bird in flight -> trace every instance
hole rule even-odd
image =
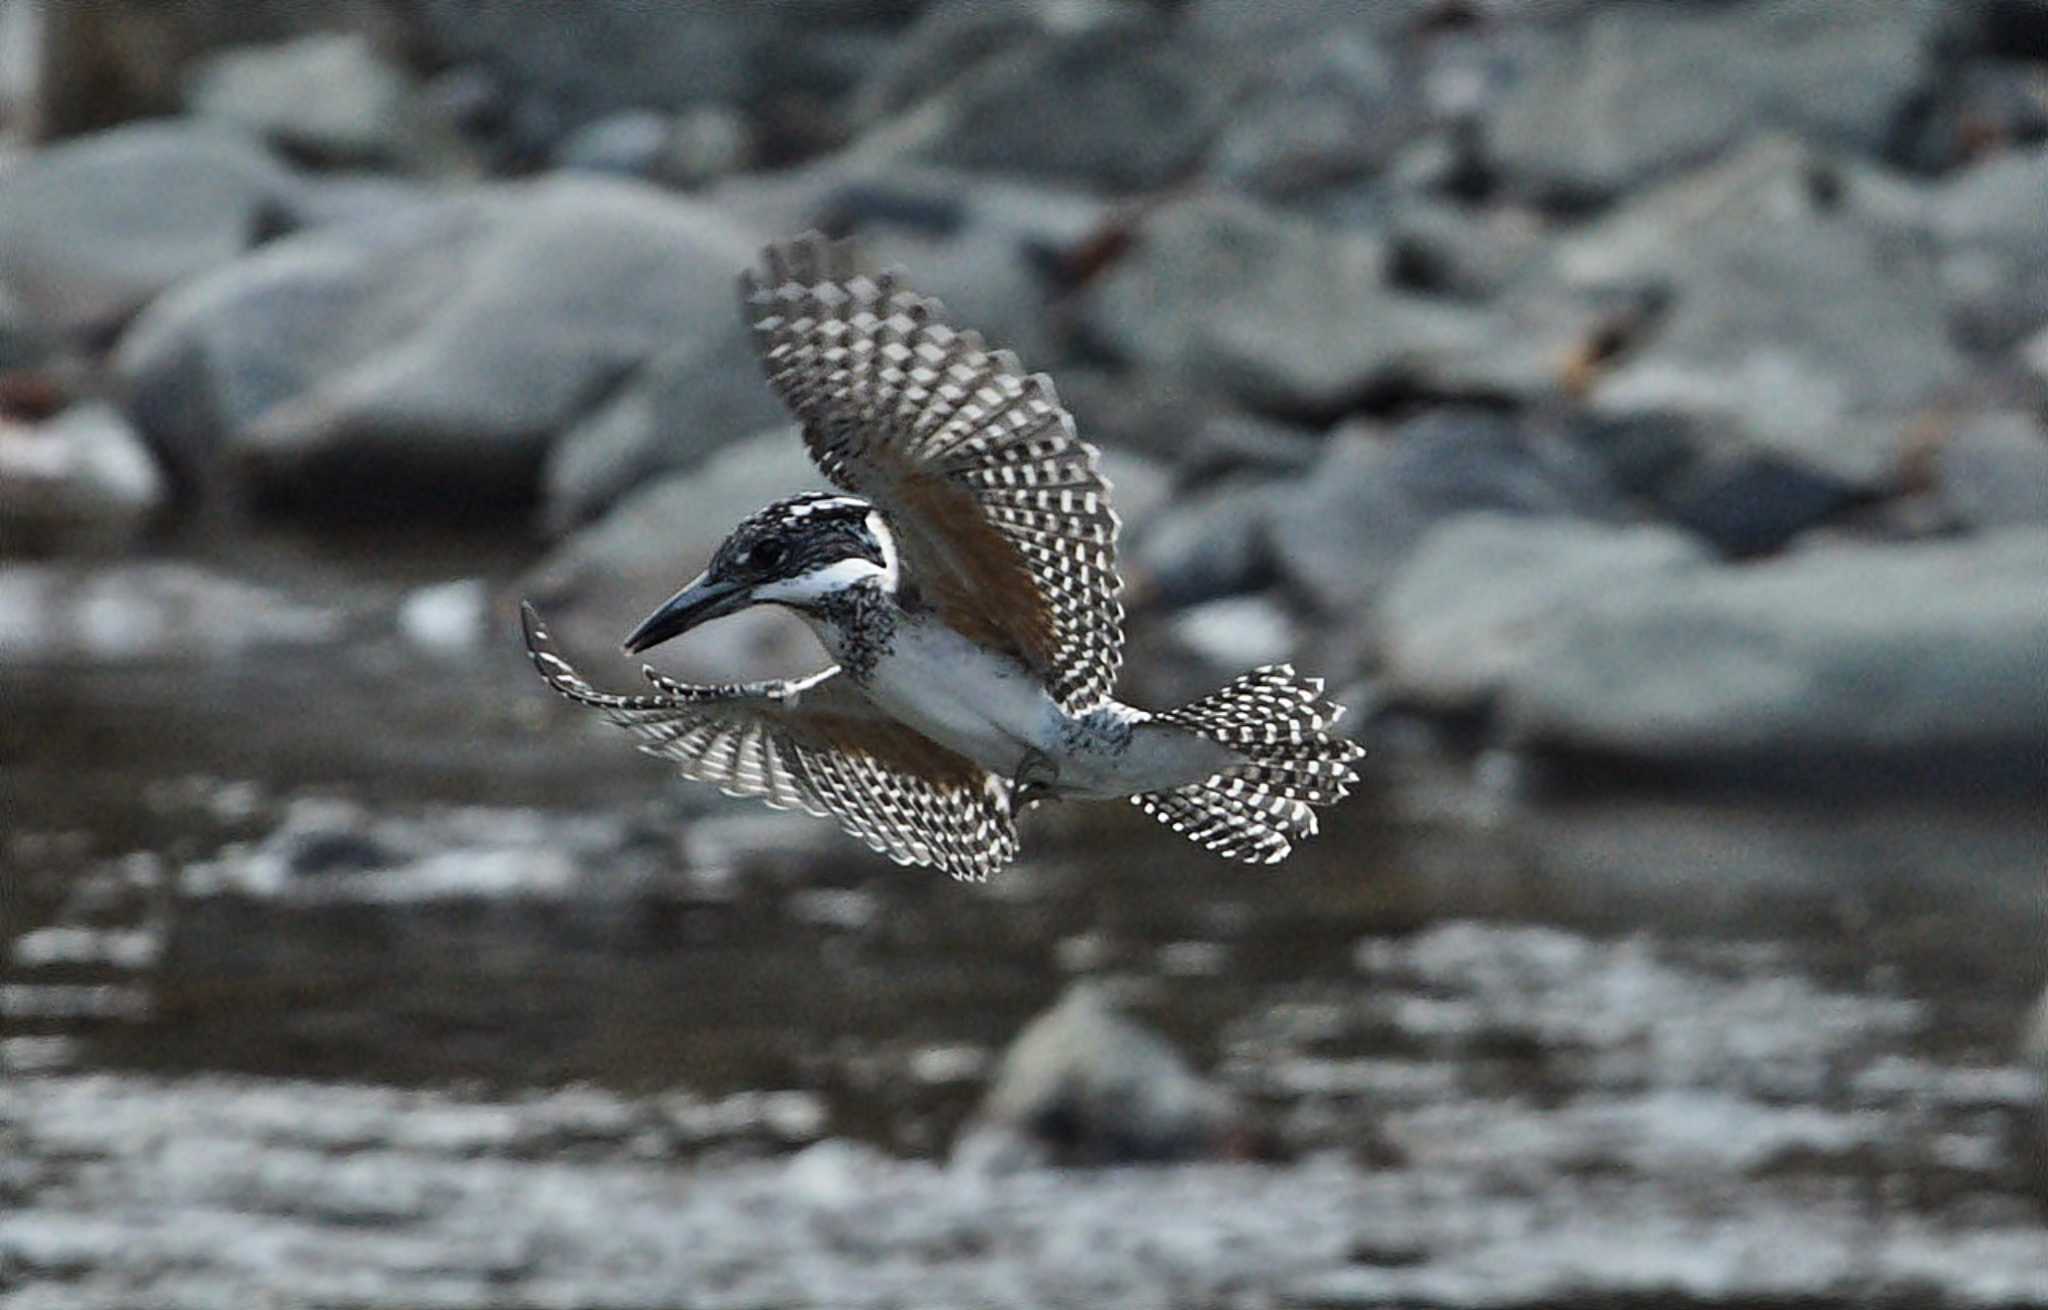
[[[1116,518],[1094,448],[1079,439],[1047,376],[1025,374],[1014,357],[946,324],[941,305],[906,288],[893,273],[861,274],[851,245],[810,234],[771,247],[740,283],[742,308],[768,381],[798,420],[810,455],[839,493],[806,493],[775,502],[741,521],[700,573],[624,639],[632,655],[753,604],[783,605],[805,619],[837,664],[802,679],[707,685],[682,684],[644,666],[653,694],[600,693],[556,653],[533,606],[522,606],[527,650],[552,689],[639,735],[644,749],[729,792],[836,818],[848,833],[901,863],[936,866],[959,878],[981,880],[1017,856],[1016,815],[1042,799],[1126,799],[1210,851],[1238,861],[1276,863],[1318,827],[1314,810],[1346,796],[1361,749],[1333,732],[1343,709],[1286,664],[1261,667],[1178,709],[1148,712],[1113,698],[1123,647]]]

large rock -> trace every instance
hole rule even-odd
[[[1208,161],[1208,173],[1229,185],[1279,200],[1377,174],[1415,136],[1423,115],[1420,91],[1391,53],[1360,30],[1319,34],[1272,60],[1272,73],[1248,90],[1219,135]]]
[[[968,169],[1053,179],[1117,192],[1162,186],[1191,172],[1229,112],[1236,81],[1230,70],[1150,22],[1114,22],[1051,35],[987,59],[972,79],[963,81],[919,111],[908,141],[917,157]]]
[[[1057,4],[1034,0],[989,3],[985,0],[934,0],[886,50],[861,83],[850,112],[864,126],[900,113],[977,75],[991,57],[1044,38],[1066,19],[1086,23],[1109,19],[1111,11],[1101,7],[1061,10]]]
[[[2030,414],[2008,411],[1973,416],[1950,434],[1938,453],[1937,474],[1944,504],[1958,523],[1980,530],[2029,524],[2048,527],[2048,430]]]
[[[122,343],[117,363],[135,412],[153,439],[200,465],[218,444],[260,490],[294,494],[373,484],[381,495],[429,490],[474,495],[532,491],[548,444],[634,369],[663,351],[732,334],[732,278],[755,256],[755,239],[706,209],[633,184],[578,178],[493,188],[291,238],[166,298],[135,324]]]
[[[1864,758],[1932,763],[1956,755],[2034,760],[2048,729],[2048,681],[2041,677],[2041,652],[2048,647],[2048,530],[2013,530],[1963,542],[1916,545],[1829,545],[1739,569],[1705,562],[1682,541],[1637,529],[1605,539],[1587,526],[1486,518],[1457,521],[1431,536],[1391,587],[1377,613],[1392,691],[1445,707],[1491,705],[1507,738],[1521,745],[1686,766]]]
[[[63,333],[93,334],[112,329],[163,291],[187,279],[229,263],[255,243],[265,222],[289,208],[295,186],[289,174],[251,140],[220,128],[166,121],[119,128],[44,150],[8,171],[0,191],[0,283],[38,319]]]
[[[1407,702],[1454,715],[1479,711],[1535,657],[1526,636],[1557,609],[1586,603],[1619,587],[1640,591],[1692,573],[1709,558],[1697,542],[1667,528],[1648,526],[1619,527],[1579,520],[1488,513],[1461,515],[1432,531],[1378,598],[1373,615],[1384,677],[1393,693]]]
[[[1287,510],[1300,485],[1294,480],[1242,475],[1221,480],[1191,495],[1182,496],[1151,522],[1129,535],[1121,553],[1126,605],[1134,609],[1157,607],[1178,608],[1263,589],[1278,580],[1271,537],[1273,522]]]
[[[1493,414],[1446,410],[1409,421],[1384,439],[1353,430],[1333,437],[1320,463],[1277,500],[1267,528],[1279,573],[1325,614],[1350,615],[1362,609],[1433,526],[1449,518],[1482,509],[1537,516],[1612,516],[1620,509],[1597,467],[1573,449]]]
[[[1563,246],[1557,262],[1565,280],[1589,288],[1657,288],[1670,304],[1648,341],[1591,378],[1593,408],[1610,417],[1665,410],[1711,418],[1729,425],[1745,441],[1853,486],[1876,491],[1895,482],[1908,430],[1927,407],[1968,374],[1967,364],[1951,343],[1942,289],[1905,202],[1875,178],[1827,171],[1826,161],[1786,142],[1765,141],[1725,163],[1648,194]]]
[[[1625,4],[1594,7],[1550,58],[1534,61],[1531,73],[1493,112],[1490,149],[1494,164],[1514,185],[1576,201],[1608,198],[1656,175],[1708,159],[1760,125],[1791,129],[1875,155],[1892,148],[1931,72],[1928,47],[1942,19],[1940,0],[1850,0],[1835,6],[1815,6],[1803,0],[1744,0],[1716,5]]]
[[[1698,534],[1726,556],[1741,557],[1772,552],[1833,515],[1869,499],[1856,485],[1752,443],[1734,423],[1711,415],[1651,409],[1609,418],[1594,416],[1577,432],[1577,444],[1606,470],[1606,477],[1620,490],[1645,502],[1656,513]]]
[[[808,102],[815,117],[819,104],[843,97],[884,55],[894,34],[916,10],[908,0],[855,5],[819,0],[763,6],[646,4],[645,0],[590,0],[572,5],[536,7],[522,0],[419,0],[411,6],[431,47],[445,60],[475,64],[493,75],[566,129],[626,109],[678,110],[710,100],[768,109],[791,97]]]
[[[2048,144],[1998,155],[1945,181],[1930,202],[1929,226],[1943,253],[1940,266],[1957,336],[1968,347],[1991,354],[2008,350],[2048,323]]]
[[[1227,1154],[1250,1143],[1243,1113],[1226,1091],[1198,1075],[1164,1038],[1119,1012],[1099,982],[1074,984],[1056,1006],[1030,1021],[1006,1052],[981,1105],[953,1149],[956,1160],[986,1166],[1046,1159],[1066,1165],[1182,1159]]]
[[[638,485],[699,463],[719,449],[784,418],[786,412],[764,378],[747,334],[735,313],[720,320],[727,330],[685,338],[644,365],[618,392],[568,430],[550,449],[543,474],[544,524],[549,532],[562,533],[597,516]]]
[[[407,79],[360,34],[312,34],[272,46],[247,46],[221,51],[204,60],[191,74],[186,97],[187,109],[201,119],[214,120],[303,154],[330,161],[395,162],[409,153]]]
[[[1601,331],[1614,309],[1599,296],[1579,296],[1558,285],[1534,285],[1487,307],[1399,291],[1387,285],[1385,249],[1368,235],[1330,229],[1228,195],[1202,195],[1162,209],[1139,227],[1131,250],[1092,286],[1081,306],[1081,324],[1095,344],[1114,356],[1198,388],[1221,388],[1254,408],[1305,417],[1334,418],[1375,394],[1419,391],[1437,395],[1534,400],[1557,393],[1566,361]]]
[[[102,402],[77,405],[39,424],[18,424],[0,418],[0,555],[115,552],[132,543],[166,501],[165,481],[149,450],[117,410]]]

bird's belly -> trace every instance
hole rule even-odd
[[[937,742],[1006,777],[1014,774],[1030,751],[1052,746],[1062,714],[1044,686],[1018,663],[985,650],[944,626],[906,623],[898,625],[887,650],[878,656],[862,682],[867,693],[884,711]]]

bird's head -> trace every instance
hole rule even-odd
[[[896,577],[897,551],[889,529],[870,502],[847,495],[811,493],[778,501],[743,520],[715,552],[707,568],[633,630],[623,642],[625,652],[637,654],[705,622],[760,603],[778,603],[802,611],[818,611],[851,588],[866,586],[894,587]]]

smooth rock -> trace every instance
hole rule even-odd
[[[1300,485],[1292,480],[1240,474],[1178,498],[1152,520],[1127,536],[1121,554],[1126,604],[1134,608],[1166,607],[1175,609],[1258,590],[1272,584],[1277,577],[1271,538],[1273,520],[1284,511]]]
[[[702,207],[634,184],[589,178],[560,178],[498,187],[279,242],[252,258],[180,289],[136,323],[121,344],[117,364],[140,422],[158,443],[203,464],[217,441],[242,475],[267,494],[322,501],[340,487],[374,484],[381,496],[426,492],[475,500],[532,491],[549,444],[638,366],[684,342],[731,334],[731,281],[756,253],[754,238]]]
[[[648,4],[641,0],[590,0],[570,6],[534,7],[523,0],[421,0],[412,6],[431,46],[446,61],[476,64],[546,108],[567,129],[614,112],[641,108],[674,111],[708,100],[764,107],[792,95],[833,102],[846,94],[882,56],[893,34],[916,9],[904,0],[857,6],[802,2],[769,6]]]
[[[396,162],[409,153],[407,121],[409,87],[405,75],[382,57],[366,37],[355,33],[316,33],[272,46],[246,46],[220,51],[201,62],[190,75],[186,96],[187,110],[202,120],[213,120],[265,139],[285,149],[326,161]]]
[[[1229,112],[1235,77],[1227,70],[1144,22],[1118,22],[1050,36],[992,57],[968,79],[921,109],[910,144],[915,157],[972,170],[1042,178],[1117,192],[1163,186],[1192,171]]]
[[[1209,155],[1207,173],[1233,187],[1279,201],[1380,172],[1417,132],[1421,115],[1420,93],[1388,50],[1357,29],[1318,35],[1276,57],[1265,80],[1249,88],[1232,112]]]
[[[1415,695],[1489,700],[1507,737],[1518,744],[1674,765],[1731,766],[1761,761],[1896,760],[1931,767],[1950,757],[2039,759],[2039,742],[2048,736],[2048,682],[2041,678],[2041,651],[2048,648],[2048,530],[2018,529],[1942,544],[1820,546],[1736,569],[1688,560],[1681,545],[1639,537],[1605,546],[1589,542],[1584,529],[1540,528],[1494,521],[1455,525],[1424,547],[1390,592],[1381,627],[1396,687]],[[1589,579],[1538,608],[1503,595],[1502,575],[1511,571],[1530,581],[1555,573]],[[1494,654],[1464,661],[1456,678],[1437,672],[1427,659],[1460,647]],[[1458,632],[1420,627],[1428,612],[1467,616]]]
[[[1084,981],[1071,986],[1058,1004],[1026,1025],[1003,1056],[984,1099],[954,1148],[954,1159],[987,1167],[1041,1155],[1064,1165],[1181,1159],[1221,1154],[1241,1127],[1241,1113],[1228,1093],[1198,1075],[1164,1038],[1118,1011],[1100,983]]]
[[[1479,711],[1537,655],[1525,634],[1558,608],[1579,604],[1623,586],[1641,591],[1701,566],[1709,556],[1686,535],[1655,526],[1616,527],[1587,521],[1482,512],[1457,516],[1428,533],[1376,600],[1373,621],[1384,678],[1395,697],[1444,713]]]
[[[1099,450],[1099,468],[1109,486],[1114,510],[1121,522],[1121,533],[1143,530],[1172,504],[1174,498],[1172,473],[1162,462],[1144,454],[1115,447],[1106,447]]]
[[[1864,497],[1853,484],[1749,443],[1733,423],[1707,415],[1647,410],[1614,418],[1595,418],[1580,431],[1575,443],[1605,468],[1608,479],[1619,489],[1645,500],[1658,514],[1706,539],[1721,553],[1735,558],[1771,552]]]
[[[623,176],[648,178],[656,175],[666,155],[675,125],[668,116],[648,110],[627,110],[592,121],[571,133],[556,146],[552,160],[555,168]]]
[[[0,419],[0,555],[114,553],[133,543],[166,500],[165,480],[149,450],[119,411],[104,402],[78,404],[43,422],[31,425]]]
[[[275,161],[254,142],[224,129],[176,121],[143,122],[72,140],[35,154],[7,172],[0,194],[0,281],[38,321],[63,334],[92,334],[112,329],[166,289],[232,261],[254,244],[267,214],[288,209],[295,183]]]
[[[1733,5],[1620,5],[1595,7],[1568,33],[1562,50],[1534,62],[1531,74],[1506,95],[1490,117],[1490,160],[1512,185],[1574,202],[1610,198],[1647,179],[1709,159],[1761,124],[1796,131],[1876,156],[1891,148],[1914,99],[1933,73],[1927,48],[1942,18],[1939,0],[1851,0],[1854,17],[1797,0],[1753,0]]]
[[[2005,411],[1980,414],[1964,422],[1942,445],[1938,454],[1937,473],[1942,501],[1956,521],[1979,531],[2026,524],[2048,526],[2048,431],[2036,418],[2021,412]]]
[[[1326,422],[1376,394],[1409,392],[1532,401],[1559,393],[1567,360],[1600,330],[1611,309],[1561,286],[1541,286],[1487,307],[1396,291],[1386,281],[1387,253],[1373,238],[1312,224],[1233,196],[1201,195],[1160,209],[1139,226],[1134,247],[1091,286],[1080,304],[1080,325],[1092,343],[1114,358],[1197,388],[1223,390],[1251,408]]]
[[[1974,350],[1994,354],[2009,349],[2048,324],[2048,198],[2048,143],[1999,154],[1946,180],[1930,200],[1929,226],[1943,253],[1939,267],[1957,337]]]
[[[550,448],[543,472],[543,523],[551,533],[561,533],[592,519],[639,485],[697,464],[724,447],[788,417],[764,376],[738,314],[727,314],[649,360],[615,394],[568,429]]]
[[[1676,412],[1724,423],[1745,442],[1862,490],[1882,490],[1896,481],[1909,427],[1969,371],[1950,338],[1942,289],[1921,237],[1889,216],[1883,187],[1866,179],[1850,179],[1855,201],[1830,205],[1814,197],[1810,155],[1767,141],[1727,164],[1677,181],[1641,199],[1560,249],[1559,267],[1567,282],[1590,287],[1659,289],[1669,305],[1642,343],[1591,375],[1591,406],[1604,417]]]
[[[1238,52],[1240,58],[1256,59],[1268,51],[1298,46],[1305,40],[1355,31],[1378,41],[1400,38],[1427,15],[1437,0],[1377,0],[1367,5],[1348,0],[1301,0],[1285,5],[1246,4],[1243,0],[1186,0],[1180,17],[1190,35],[1215,49]]]
[[[1279,572],[1324,614],[1342,616],[1360,612],[1432,527],[1448,518],[1480,510],[1498,510],[1535,516],[1609,517],[1620,507],[1597,467],[1572,448],[1492,414],[1442,410],[1410,421],[1382,439],[1354,429],[1334,435],[1317,467],[1296,482],[1268,527]]]
[[[36,320],[14,292],[0,281],[0,372],[32,368],[48,359],[53,352],[55,344],[48,329]]]
[[[399,630],[415,647],[437,654],[453,656],[471,653],[486,639],[490,609],[489,586],[481,579],[468,578],[417,588],[406,595],[400,604],[397,616]]]
[[[981,73],[989,58],[1053,33],[1063,22],[1084,25],[1105,20],[1110,11],[1096,6],[1062,8],[1056,3],[973,0],[934,0],[888,47],[861,84],[850,109],[855,121],[867,126],[908,109]]]

